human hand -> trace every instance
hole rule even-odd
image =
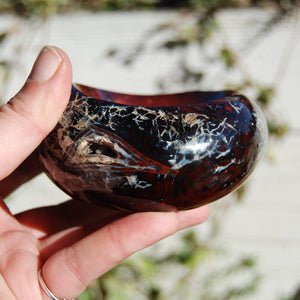
[[[2,199],[8,195],[21,184],[29,180],[41,172],[39,165],[31,154],[56,124],[68,101],[71,88],[72,74],[70,61],[63,51],[54,47],[46,47],[41,52],[23,88],[14,98],[0,108],[0,219],[0,299],[26,299],[49,300],[50,298],[39,285],[38,272],[42,268],[43,279],[54,295],[59,298],[73,298],[81,294],[90,282],[103,274],[132,254],[184,228],[202,223],[207,219],[209,212],[208,206],[187,211],[173,212],[148,212],[129,214],[113,209],[98,207],[79,201],[71,200],[59,205],[33,209],[13,216]]]

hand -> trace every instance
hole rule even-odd
[[[103,274],[132,254],[172,234],[181,229],[201,223],[207,219],[209,212],[208,206],[188,211],[164,213],[151,212],[128,214],[112,209],[97,207],[75,200],[71,200],[59,205],[33,209],[13,216],[2,199],[21,184],[29,180],[41,172],[39,165],[31,153],[54,127],[68,102],[72,79],[71,63],[63,51],[54,47],[46,47],[41,51],[23,88],[14,98],[0,108],[0,181],[0,235],[0,299],[45,299],[50,299],[39,285],[38,273],[41,268],[44,280],[50,290],[59,298],[72,298],[80,295],[91,281]]]

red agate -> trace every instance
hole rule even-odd
[[[204,92],[192,92],[163,95],[132,95],[116,93],[92,88],[81,85],[73,85],[70,101],[58,124],[38,148],[40,160],[48,174],[56,184],[72,197],[96,204],[112,206],[134,211],[157,211],[186,210],[206,204],[224,196],[241,185],[253,170],[263,150],[267,137],[265,120],[259,109],[245,97],[232,91]]]

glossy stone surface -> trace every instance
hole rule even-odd
[[[123,209],[135,211],[157,211],[183,210],[200,206],[215,200],[231,192],[243,182],[253,170],[263,151],[267,138],[265,119],[259,109],[243,96],[231,91],[209,92],[190,92],[179,94],[147,96],[127,95],[100,90],[80,85],[73,85],[70,102],[56,127],[43,142],[38,149],[40,161],[53,181],[72,197],[98,204],[115,206]]]

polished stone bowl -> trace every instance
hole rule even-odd
[[[267,140],[266,122],[259,108],[250,102],[247,98],[232,91],[204,92],[191,92],[163,95],[132,95],[110,92],[77,84],[73,85],[70,101],[58,124],[42,143],[38,150],[40,160],[46,172],[57,185],[72,197],[96,204],[112,206],[133,211],[166,211],[191,209],[211,202],[231,192],[243,183],[253,170],[263,153]]]

